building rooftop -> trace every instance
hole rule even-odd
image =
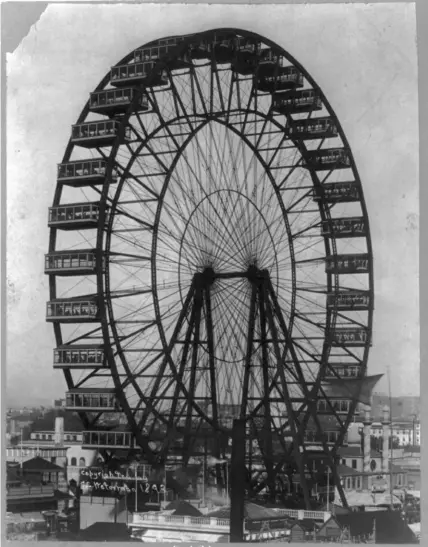
[[[278,519],[285,518],[273,509],[265,507],[255,504],[251,502],[245,502],[244,507],[244,518],[251,520],[257,520],[270,519],[274,518]],[[230,505],[221,508],[215,511],[208,514],[207,517],[223,518],[230,519]]]
[[[113,541],[117,542],[126,541],[131,541],[130,534],[126,523],[96,522],[84,530],[80,531],[79,538],[84,541]]]
[[[350,507],[359,507],[364,506],[371,507],[390,506],[391,502],[391,497],[389,493],[372,493],[367,491],[347,490],[344,493],[349,506]],[[399,498],[393,495],[393,502],[394,506],[401,506],[402,504]],[[336,490],[335,495],[335,504],[342,506],[342,502]]]
[[[22,466],[24,471],[48,471],[46,472],[53,471],[62,471],[63,469],[59,466],[44,459],[38,456],[30,459],[24,462]]]
[[[361,472],[348,466],[343,464],[339,464],[336,468],[339,475],[340,476],[350,476],[361,475]]]
[[[177,500],[170,503],[166,506],[166,510],[170,511],[174,509],[174,515],[181,516],[202,516],[202,513],[198,509],[188,502],[181,500]]]
[[[55,428],[55,417],[64,417],[64,433],[68,433],[69,431],[75,433],[81,433],[84,429],[83,425],[79,417],[70,413],[50,411],[43,416],[34,421],[32,428],[32,432],[49,432],[53,433]]]
[[[363,457],[363,452],[361,449],[360,445],[350,445],[348,446],[339,448],[338,453],[342,458],[348,458],[355,457],[353,458]],[[381,458],[382,454],[377,450],[371,449],[370,454],[370,458]]]
[[[399,512],[395,511],[376,511],[372,512],[351,512],[347,514],[339,514],[334,517],[342,529],[349,526],[351,536],[366,535],[373,533],[374,520],[376,523],[376,543],[415,543],[415,538],[412,531],[402,519]]]
[[[407,453],[419,453],[419,455],[421,451],[421,447],[419,446],[413,446],[411,447],[404,447],[404,452]]]
[[[311,532],[319,528],[321,523],[317,523],[315,520],[311,519],[302,519],[300,520],[295,521],[297,522],[292,523],[291,528],[297,525],[298,525],[303,529],[308,532]]]
[[[402,467],[393,463],[389,462],[389,469],[394,473],[404,473],[405,471]]]

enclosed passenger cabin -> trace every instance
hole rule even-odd
[[[304,90],[297,90],[281,93],[275,93],[272,102],[272,109],[282,114],[296,114],[306,112],[318,111],[322,109],[322,102],[320,93],[316,90],[312,89],[306,89]],[[273,86],[274,83],[276,87],[276,78],[275,76],[270,80],[266,79],[266,80],[272,88],[265,90],[273,92],[276,89],[281,89]],[[258,88],[263,89],[260,84]]]
[[[139,62],[139,63],[120,65],[111,68],[111,84],[116,87],[134,85],[142,85],[148,88],[168,85],[169,82],[167,73],[165,69],[155,68],[156,62]]]
[[[191,62],[191,59],[187,52],[184,53],[177,57],[172,55],[183,38],[179,37],[174,37],[176,38],[171,38],[159,40],[157,44],[152,46],[139,49],[134,51],[134,57],[135,63],[156,62],[163,60],[171,71],[177,70],[189,67]]]
[[[316,118],[311,118],[293,121],[290,127],[290,137],[294,139],[305,140],[309,140],[325,138],[335,138],[338,134],[338,130],[334,120],[330,117],[320,117]]]
[[[239,37],[235,42],[235,55],[232,64],[232,69],[243,75],[254,74],[257,68],[259,59],[260,49],[260,43],[256,39]]]
[[[326,272],[334,274],[356,274],[363,273],[361,274],[369,273],[370,269],[370,261],[369,254],[347,254],[330,256],[326,257]]]
[[[212,42],[211,47],[213,51],[216,62],[220,64],[230,63],[233,61],[235,54],[236,37],[234,35],[222,34],[216,34]]]
[[[189,53],[191,59],[200,60],[211,59],[211,50],[212,52],[211,44],[208,40],[204,39],[205,40],[192,42],[189,45]]]
[[[73,345],[64,345],[54,349],[54,368],[57,369],[94,369],[107,367],[104,349],[102,345]]]
[[[83,432],[82,448],[111,448],[111,447],[132,449],[135,445],[132,433],[125,431],[113,431],[92,430]]]
[[[97,228],[99,220],[100,206],[99,202],[87,203],[80,203],[54,206],[49,208],[49,213],[48,226],[51,228],[55,228],[63,230],[80,230]]]
[[[92,185],[103,185],[106,179],[107,167],[107,162],[103,159],[88,159],[68,162],[59,164],[58,169],[57,181],[65,185],[75,187],[82,187]],[[117,183],[117,173],[113,171],[110,183]]]
[[[70,276],[91,275],[96,273],[96,249],[90,250],[56,251],[45,255],[45,273],[47,274],[61,276]],[[103,256],[102,265],[103,272],[105,268],[105,262]]]
[[[341,311],[362,310],[367,310],[370,308],[371,300],[371,295],[369,291],[340,291],[327,294],[327,309],[336,309]]]
[[[304,82],[303,74],[298,69],[293,66],[286,66],[277,69],[276,73],[272,74],[261,75],[258,80],[257,87],[262,91],[273,93],[275,93],[273,100],[273,110],[283,113],[287,113],[287,108],[283,108],[281,96],[286,94],[280,93],[276,94],[278,92],[288,90],[293,90],[303,86]],[[287,102],[289,98],[284,101]]]
[[[348,217],[346,218],[342,218],[330,219],[322,222],[322,235],[332,238],[346,238],[363,237],[367,235],[367,230],[364,217]]]
[[[47,315],[46,320],[50,322],[74,323],[91,322],[96,322],[100,320],[100,312],[97,297],[95,296],[88,296],[84,297],[72,299],[57,299],[47,303]]]
[[[367,329],[359,327],[355,328],[342,328],[336,327],[329,337],[329,341],[332,346],[339,347],[365,347],[370,340],[369,337],[369,333]]]
[[[350,410],[351,406],[351,399],[326,399],[322,398],[317,400],[317,412],[321,414],[332,414],[330,415],[339,414],[348,414]]]
[[[66,393],[66,409],[76,411],[84,410],[89,411],[119,411],[119,406],[115,392],[115,389],[99,388],[74,388]]]
[[[72,134],[71,141],[72,143],[85,148],[94,148],[112,146],[117,138],[120,137],[120,142],[125,143],[131,139],[131,131],[129,127],[121,128],[121,123],[117,120],[100,121],[86,122],[72,126]]]
[[[118,89],[111,89],[90,93],[90,110],[93,112],[109,116],[114,116],[119,114],[123,114],[127,112],[132,102],[134,101],[134,112],[139,112],[148,111],[149,107],[147,95],[141,93],[135,88],[122,88]]]
[[[360,201],[360,185],[355,181],[351,181],[349,182],[340,182],[323,184],[315,187],[313,193],[313,197],[314,201],[323,201],[327,203],[337,203],[342,202],[347,203]]]
[[[361,377],[362,368],[360,364],[354,363],[335,363],[328,366],[325,371],[325,378],[351,378],[349,379]]]
[[[330,149],[311,150],[306,152],[303,165],[306,167],[313,169],[317,171],[347,168],[351,166],[351,159],[348,150],[341,148],[334,148]]]
[[[265,49],[260,52],[259,67],[259,73],[263,76],[269,76],[277,72],[283,65],[284,61],[284,57],[270,48],[269,49]]]

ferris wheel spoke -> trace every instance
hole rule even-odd
[[[295,171],[297,169],[303,165],[302,163],[302,159],[300,157],[296,163],[289,166],[284,166],[274,165],[270,166],[270,169],[278,169],[283,170],[283,169],[287,170],[287,173],[284,178],[282,178],[280,182],[277,186],[278,190],[283,192],[287,190],[286,184],[287,182]]]

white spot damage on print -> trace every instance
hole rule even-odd
[[[418,230],[419,222],[419,215],[415,213],[408,213],[406,217],[406,231],[414,231]]]

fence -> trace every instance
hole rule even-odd
[[[283,515],[294,519],[301,520],[305,519],[316,520],[320,520],[324,522],[330,518],[331,513],[326,511],[317,511],[299,510],[279,508],[274,510],[280,515]]]
[[[226,518],[202,517],[181,516],[149,513],[133,514],[132,524],[135,525],[162,527],[168,528],[173,527],[177,527],[182,528],[187,527],[199,529],[206,529],[222,531],[229,531],[230,527],[230,519]],[[308,519],[326,521],[330,518],[331,512],[298,510],[286,509],[275,509],[279,516],[285,516],[299,520]]]
[[[133,514],[132,525],[154,526],[159,525],[166,528],[175,527],[184,528],[186,527],[200,529],[209,529],[211,532],[214,529],[228,532],[230,527],[230,523],[229,519],[219,518],[181,516],[149,514],[150,513]]]

